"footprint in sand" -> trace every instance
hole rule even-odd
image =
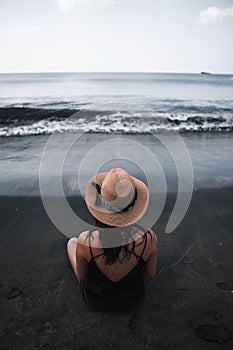
[[[230,287],[227,283],[223,282],[220,282],[216,284],[216,287],[220,289],[225,290],[232,292],[233,292],[233,288]]]
[[[12,288],[7,297],[7,299],[12,299],[22,296],[24,296],[24,293],[21,289],[17,288]]]
[[[224,326],[218,326],[206,324],[200,326],[196,328],[195,332],[197,336],[198,337],[204,340],[211,342],[215,342],[221,344],[223,344],[229,341],[233,340],[233,331],[229,330]]]

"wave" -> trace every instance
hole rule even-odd
[[[214,114],[214,115],[190,113],[180,113],[174,114],[168,113],[146,112],[130,112],[83,110],[69,110],[71,109],[56,110],[24,108],[0,108],[0,136],[21,136],[73,132],[118,133],[130,133],[134,134],[139,133],[150,133],[165,130],[174,130],[179,132],[212,131],[233,131],[233,117],[232,113]]]

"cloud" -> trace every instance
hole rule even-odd
[[[232,7],[226,8],[221,9],[221,8],[214,7],[210,7],[206,9],[201,10],[199,18],[197,22],[200,23],[204,24],[209,23],[216,23],[216,22],[220,23],[225,19],[229,17],[233,17],[233,5]]]
[[[35,25],[33,26],[16,27],[10,28],[0,28],[0,34],[3,35],[18,35],[28,33],[35,33],[40,31],[44,29],[40,26],[35,26]]]
[[[107,6],[112,7],[116,6],[120,3],[119,2],[118,0],[101,0],[99,1],[102,6],[107,7]]]
[[[119,4],[119,0],[57,0],[58,6],[60,11],[63,12],[69,12],[73,10],[76,6],[77,5],[83,3],[83,4],[88,3],[95,2],[101,6],[104,7],[113,7]]]
[[[63,12],[70,12],[76,5],[77,4],[82,3],[80,2],[84,2],[84,0],[58,0],[58,6],[60,11]]]

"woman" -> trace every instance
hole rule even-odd
[[[157,257],[157,239],[155,233],[150,229],[145,229],[135,224],[145,214],[149,201],[149,192],[147,186],[141,181],[131,176],[121,168],[115,168],[108,172],[97,174],[89,180],[86,191],[86,203],[87,207],[96,220],[97,226],[102,226],[90,231],[81,233],[78,238],[72,238],[68,241],[67,250],[72,267],[80,284],[84,301],[90,306],[102,311],[112,311],[134,306],[145,298],[145,283],[154,278],[156,273]]]

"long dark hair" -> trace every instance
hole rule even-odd
[[[116,228],[118,231],[112,229],[115,227],[104,224],[96,219],[96,225],[98,228],[99,234],[99,238],[102,245],[104,251],[105,261],[105,265],[110,265],[114,264],[117,260],[121,263],[123,262],[119,258],[120,251],[123,250],[123,260],[130,260],[130,253],[128,249],[129,242],[132,242],[132,250],[134,253],[135,246],[135,242],[134,237],[136,233],[140,233],[143,238],[142,242],[139,244],[143,244],[147,232],[152,238],[151,233],[149,228],[146,229],[136,224],[120,228]],[[94,229],[89,231],[87,237],[90,243],[90,238],[93,238],[93,232],[98,229]],[[113,240],[114,242],[114,247],[111,247]]]

